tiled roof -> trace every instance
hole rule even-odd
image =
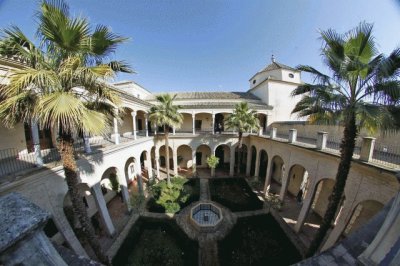
[[[176,99],[179,100],[201,99],[211,99],[216,100],[220,99],[224,99],[241,100],[239,99],[248,100],[260,100],[259,98],[254,95],[250,93],[244,92],[178,92],[174,93],[167,93],[171,95],[176,95]],[[164,93],[155,93],[147,98],[146,100],[155,100],[156,95],[160,95]]]
[[[185,105],[180,104],[180,106],[184,109],[234,109],[237,102],[203,102],[195,103],[197,102],[192,102],[191,104]],[[249,109],[258,110],[270,110],[273,108],[263,103],[255,103],[249,102],[248,105],[249,105]]]
[[[285,69],[295,71],[299,71],[296,69],[291,67],[275,61],[276,62],[272,62],[272,63],[261,70],[258,72],[271,71],[269,70],[281,69]]]

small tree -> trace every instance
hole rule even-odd
[[[208,165],[211,169],[211,176],[213,177],[215,174],[215,169],[219,163],[219,158],[214,155],[210,155],[212,156],[207,157],[207,163]]]

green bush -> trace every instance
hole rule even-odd
[[[185,183],[189,180],[180,176],[176,176],[170,180],[172,184],[168,185],[166,180],[163,180],[158,183],[151,186],[149,190],[156,201],[156,203],[160,205],[165,208],[165,212],[170,213],[177,213],[180,209],[180,203],[184,203],[189,199],[190,194],[184,187]]]
[[[132,208],[134,212],[138,212],[139,213],[143,211],[145,207],[145,196],[140,194],[132,193],[130,197],[130,205]]]
[[[219,158],[214,155],[210,155],[212,156],[207,157],[207,163],[209,167],[215,169],[219,163]]]
[[[120,186],[117,175],[115,174],[117,173],[111,173],[109,174],[109,178],[111,185],[111,189],[116,192],[119,192],[120,190]]]

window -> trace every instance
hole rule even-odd
[[[290,73],[289,72],[289,77],[292,78],[294,78],[294,74]]]
[[[256,82],[255,78],[253,81],[253,84],[257,83]]]
[[[202,124],[202,120],[195,120],[195,129],[197,130],[201,130]]]

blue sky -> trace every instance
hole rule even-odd
[[[111,27],[115,33],[131,38],[129,42],[121,46],[115,54],[115,58],[127,60],[138,74],[117,76],[117,80],[131,79],[153,92],[166,91],[246,91],[249,87],[248,80],[251,76],[270,62],[272,52],[279,62],[292,66],[300,64],[308,64],[324,70],[320,56],[321,41],[319,39],[318,29],[334,28],[339,32],[344,32],[354,27],[361,21],[374,22],[374,33],[381,52],[388,53],[400,45],[400,3],[394,0],[337,0],[333,1],[307,0],[287,0],[283,1],[251,0],[247,1],[227,0],[213,0],[193,1],[189,0],[169,1],[148,1],[110,0],[106,1],[84,0],[68,0],[72,14],[88,17],[93,24],[100,23]],[[19,26],[27,35],[33,37],[35,29],[34,14],[38,7],[38,1],[18,0],[0,0],[0,29],[13,24]]]

